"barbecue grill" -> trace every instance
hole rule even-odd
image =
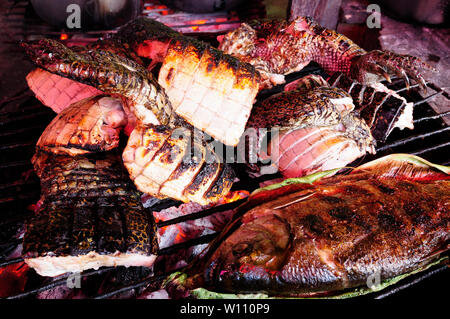
[[[0,179],[0,275],[7,272],[19,282],[22,276],[28,276],[25,284],[17,291],[3,292],[0,287],[0,296],[14,299],[23,298],[33,298],[40,293],[45,293],[66,286],[72,274],[67,274],[53,278],[40,277],[32,269],[28,270],[19,254],[22,239],[18,237],[26,219],[33,215],[30,206],[38,201],[40,194],[39,179],[34,174],[30,160],[34,152],[35,143],[44,129],[54,117],[54,113],[38,101],[29,90],[23,90],[0,102]],[[450,158],[443,156],[450,153],[450,128],[443,120],[450,112],[438,114],[427,103],[436,96],[441,95],[450,101],[449,94],[432,83],[428,83],[431,92],[425,98],[418,93],[416,84],[409,91],[405,88],[402,79],[394,79],[392,84],[383,83],[414,103],[414,130],[394,130],[386,142],[378,145],[376,155],[366,156],[351,164],[355,166],[390,153],[406,153],[418,155],[434,163],[446,165],[450,165]],[[161,269],[149,270],[142,267],[104,267],[97,270],[84,271],[80,275],[86,295],[97,299],[135,297],[145,292],[157,290],[160,284],[172,271]],[[242,19],[264,17],[264,5],[257,1],[238,14],[217,18],[220,14],[214,13],[211,22],[204,22],[207,18],[203,15],[202,23],[195,22],[199,18],[194,15],[180,18],[183,13],[177,13],[153,3],[145,3],[143,14],[167,22],[171,15],[178,15],[171,26],[183,32],[193,34],[201,39],[211,41],[217,34],[224,33],[238,25]],[[26,28],[18,28],[13,40],[28,40],[40,37],[49,37],[60,38],[62,33],[41,22],[32,14],[27,1],[14,1],[8,16],[12,23],[25,21]],[[383,298],[394,295],[398,296],[412,294],[429,282],[443,280],[449,276],[448,265],[433,266],[426,271],[412,276],[380,292],[358,298]],[[240,199],[236,201],[207,208],[201,211],[156,223],[159,229],[167,226],[210,217],[238,207],[246,199]],[[160,249],[159,256],[169,256],[192,247],[209,243],[219,233],[215,232]],[[240,181],[233,185],[233,190],[245,190],[250,192],[258,188],[261,182],[278,177],[278,175],[266,175],[256,178],[251,178],[239,167],[235,167]],[[70,33],[67,40],[80,44],[93,41],[111,31],[97,31],[84,34]],[[287,76],[287,83],[308,74],[324,74],[318,65],[310,64],[301,71]],[[155,202],[147,208],[149,214],[174,206],[178,206],[182,203],[172,200],[161,200]],[[282,85],[260,94],[260,98],[281,91]],[[212,33],[210,29],[204,27],[214,27]]]

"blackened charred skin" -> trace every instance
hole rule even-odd
[[[394,195],[396,190],[384,184],[381,181],[375,180],[373,182],[376,187],[383,193],[387,195]]]
[[[216,180],[212,185],[209,191],[205,194],[205,198],[216,198],[223,195],[224,189],[228,189],[233,182],[236,177],[235,173],[234,172],[230,166],[222,163],[220,168],[221,172],[218,176]]]
[[[328,211],[328,214],[331,216],[340,220],[347,221],[352,221],[355,216],[355,214],[349,207],[345,206],[339,206],[337,207],[332,209]]]
[[[304,217],[303,221],[305,225],[310,231],[316,235],[321,236],[325,233],[327,226],[323,220],[320,216],[310,214]]]
[[[220,163],[215,162],[209,163],[205,162],[200,170],[200,171],[196,176],[192,183],[185,189],[184,193],[187,194],[194,194],[199,191],[200,187],[211,178],[216,174],[219,164]]]

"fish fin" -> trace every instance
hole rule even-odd
[[[380,158],[362,165],[352,171],[352,174],[359,172],[370,172],[382,177],[402,179],[425,180],[450,179],[450,167],[441,165],[434,164],[424,159],[414,155],[406,154],[392,154]]]

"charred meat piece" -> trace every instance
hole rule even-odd
[[[257,144],[256,149],[263,161],[267,155],[271,158],[271,165],[278,169],[286,177],[297,177],[321,170],[333,169],[344,166],[367,153],[375,153],[375,142],[366,123],[353,112],[354,107],[351,97],[341,89],[325,87],[314,87],[309,92],[308,88],[279,93],[255,105],[246,128],[255,128]],[[267,144],[267,152],[264,151],[266,136],[260,134],[259,128],[272,128],[277,127],[279,132],[272,132],[270,140]]]
[[[383,78],[390,79],[389,74],[394,74],[405,79],[407,86],[411,77],[425,87],[425,81],[420,73],[421,69],[433,69],[416,57],[396,54],[392,52],[378,50],[367,52],[346,37],[333,30],[325,29],[307,17],[298,17],[291,21],[281,20],[271,20],[251,21],[243,24],[237,29],[225,35],[221,40],[220,49],[241,59],[252,64],[261,74],[263,81],[261,88],[270,87],[277,84],[284,83],[284,75],[300,70],[310,62],[314,61],[320,64],[327,73],[342,72],[348,75],[354,80],[366,84],[377,82]]]
[[[347,288],[365,286],[370,276],[378,275],[383,280],[418,269],[433,260],[438,254],[448,250],[450,238],[450,168],[436,166],[417,157],[397,153],[359,167],[349,174],[323,178],[311,184],[307,183],[286,182],[278,188],[263,189],[254,193],[246,204],[238,209],[237,217],[211,245],[206,260],[204,275],[205,287],[215,291],[228,292],[262,292],[272,295],[291,295],[332,294]],[[198,268],[198,263],[192,269]]]
[[[39,152],[32,158],[36,172],[41,179],[42,205],[31,220],[27,221],[23,244],[23,256],[27,264],[42,276],[56,276],[66,272],[79,272],[92,268],[97,269],[104,266],[151,266],[156,258],[157,242],[155,225],[151,215],[146,212],[141,204],[140,193],[135,190],[124,169],[119,155],[115,153],[104,153],[93,156],[82,156],[72,157]]]
[[[243,132],[259,87],[259,74],[255,70],[253,66],[193,38],[187,37],[154,20],[146,18],[139,18],[129,23],[118,32],[117,37],[131,46],[140,56],[152,59],[152,64],[163,62],[159,73],[158,82],[166,91],[175,112],[195,127],[207,133],[224,144],[235,146]]]
[[[110,150],[118,146],[120,130],[126,125],[127,119],[120,100],[103,95],[99,95],[82,100],[71,105],[56,116],[43,132],[36,145],[37,149],[60,154],[65,153],[69,155],[73,155],[84,154],[96,151],[105,151]]]
[[[54,40],[48,39],[43,39],[36,42],[22,43],[22,45],[33,62],[40,67],[50,72],[94,87],[106,93],[121,95],[130,101],[129,105],[137,119],[144,124],[168,124],[175,121],[171,105],[164,91],[153,77],[151,73],[142,66],[134,61],[108,51],[98,50],[83,51],[69,48]]]
[[[222,162],[221,158],[206,144],[202,138],[196,138],[188,128],[171,128],[164,126],[151,126],[145,127],[137,126],[130,136],[128,143],[123,153],[123,161],[132,179],[139,190],[157,197],[164,197],[168,196],[185,202],[192,201],[204,205],[215,201],[227,194],[231,187],[234,179],[234,173],[228,165]]]

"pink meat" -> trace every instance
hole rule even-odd
[[[86,98],[102,94],[102,92],[91,86],[74,81],[49,72],[39,68],[37,68],[28,74],[26,78],[29,86],[39,100],[45,105],[49,107],[57,113],[59,113],[72,104]]]
[[[325,127],[312,127],[295,130],[290,132],[281,133],[279,139],[272,140],[271,145],[271,158],[277,164],[280,171],[284,177],[288,178],[295,177],[299,177],[321,170],[326,170],[343,167],[364,155],[366,151],[360,149],[354,140],[345,136],[341,130],[335,128]]]

